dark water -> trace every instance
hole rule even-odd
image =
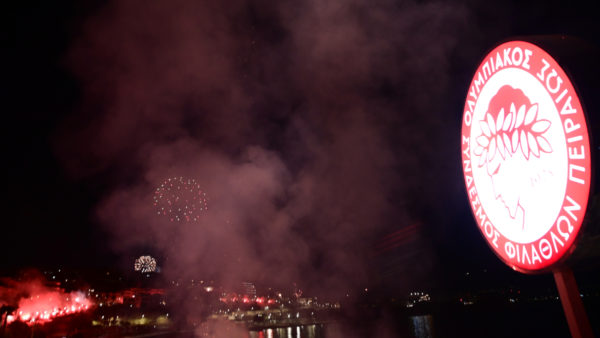
[[[417,338],[433,338],[433,317],[430,315],[422,315],[418,316],[413,316],[409,317],[410,323],[410,327],[409,331],[412,335],[412,337]]]
[[[339,330],[343,332],[337,332],[336,328],[339,328],[339,324],[335,326],[329,326],[322,324],[317,324],[313,325],[295,326],[276,328],[271,328],[258,331],[250,331],[249,338],[330,338],[347,337],[346,330]],[[410,316],[409,331],[408,337],[415,338],[433,338],[432,315],[422,315],[420,316]],[[371,332],[373,334],[366,337],[376,337],[380,334],[377,332]]]
[[[323,338],[326,336],[325,331],[325,326],[320,324],[316,324],[314,325],[295,326],[276,328],[272,328],[266,329],[259,331],[250,331],[250,338]]]
[[[560,301],[552,302],[533,302],[517,304],[494,304],[465,306],[459,305],[432,307],[427,312],[413,313],[392,310],[364,320],[343,320],[321,325],[309,325],[267,329],[259,331],[250,331],[249,338],[342,338],[438,338],[459,337],[463,338],[496,337],[542,337],[546,338],[557,337],[571,337],[568,326]],[[600,337],[600,303],[586,303],[588,317],[595,335]]]

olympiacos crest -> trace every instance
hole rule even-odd
[[[511,268],[524,272],[533,272],[548,269],[571,253],[580,230],[587,206],[590,188],[591,170],[589,137],[585,116],[577,94],[566,73],[549,54],[534,44],[521,41],[511,41],[498,46],[484,58],[471,82],[464,107],[461,136],[463,171],[470,204],[481,233],[495,253]]]

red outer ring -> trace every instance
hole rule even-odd
[[[493,49],[483,60],[477,70],[469,87],[469,91],[474,88],[476,81],[481,80],[480,73],[485,80],[478,88],[483,88],[487,82],[500,68],[492,72],[489,61],[496,60],[498,53],[504,58],[504,51],[510,48],[511,52],[518,48],[532,52],[528,61],[530,69],[514,65],[505,67],[501,69],[512,67],[528,71],[545,86],[545,82],[535,75],[546,65],[542,62],[543,58],[549,65],[545,72],[545,76],[554,68],[563,82],[559,91],[555,94],[549,92],[559,112],[570,95],[571,105],[576,113],[560,116],[564,128],[565,121],[570,118],[573,123],[582,125],[576,135],[580,135],[584,138],[576,146],[583,146],[585,159],[576,159],[568,158],[568,168],[575,166],[584,168],[584,172],[577,170],[573,171],[576,177],[584,181],[583,185],[568,178],[565,196],[568,196],[580,206],[580,210],[565,211],[564,207],[572,204],[565,197],[559,215],[548,232],[531,243],[518,244],[509,240],[499,233],[491,222],[481,222],[475,214],[476,210],[472,203],[478,195],[474,180],[469,183],[467,176],[471,175],[469,170],[470,160],[470,150],[465,151],[470,145],[470,131],[473,113],[470,109],[477,102],[467,93],[462,121],[461,140],[461,147],[465,184],[473,215],[483,236],[494,253],[506,264],[515,270],[526,273],[534,273],[547,271],[565,259],[573,252],[587,208],[590,190],[591,176],[591,156],[588,129],[583,109],[576,91],[567,75],[559,65],[549,54],[539,47],[531,43],[522,41],[511,41],[502,44]],[[560,95],[565,88],[568,92],[559,100]],[[540,259],[532,259],[534,250]],[[523,255],[523,248],[527,253],[528,260]],[[493,227],[494,232],[490,232],[489,224]],[[566,138],[572,137],[574,134],[566,134]],[[514,250],[510,251],[511,243]],[[552,253],[547,259],[548,252]],[[567,233],[568,237],[561,235]]]

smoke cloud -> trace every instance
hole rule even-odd
[[[86,294],[80,291],[73,291],[68,293],[57,287],[50,286],[46,283],[43,275],[37,271],[32,270],[24,272],[22,277],[17,280],[6,278],[0,278],[0,306],[14,307],[14,311],[9,311],[7,319],[0,316],[0,321],[5,320],[9,323],[17,319],[27,323],[41,323],[50,321],[54,318],[88,310],[93,304],[92,300],[87,299]]]
[[[132,266],[136,248],[151,247],[158,251],[163,273],[172,278],[209,278],[233,285],[245,280],[277,286],[288,286],[295,282],[315,293],[336,297],[372,281],[370,265],[375,241],[419,217],[410,209],[411,201],[423,195],[423,178],[435,180],[435,170],[445,167],[445,159],[433,156],[444,141],[437,134],[453,116],[445,117],[444,103],[435,98],[447,97],[450,61],[469,15],[463,7],[440,2],[349,1],[345,2],[245,1],[209,2],[205,1],[111,1],[85,23],[67,61],[83,88],[80,105],[58,133],[57,148],[67,170],[75,177],[109,177],[105,196],[97,210],[98,217],[114,239],[109,245]],[[198,223],[173,223],[157,214],[152,199],[155,189],[169,177],[194,178],[209,197],[209,209]],[[424,172],[426,167],[433,167],[433,173]]]

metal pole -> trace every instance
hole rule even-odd
[[[567,320],[571,334],[573,338],[593,338],[593,333],[584,307],[578,289],[575,278],[571,269],[565,266],[558,269],[553,272],[555,281],[558,289],[560,298]]]

